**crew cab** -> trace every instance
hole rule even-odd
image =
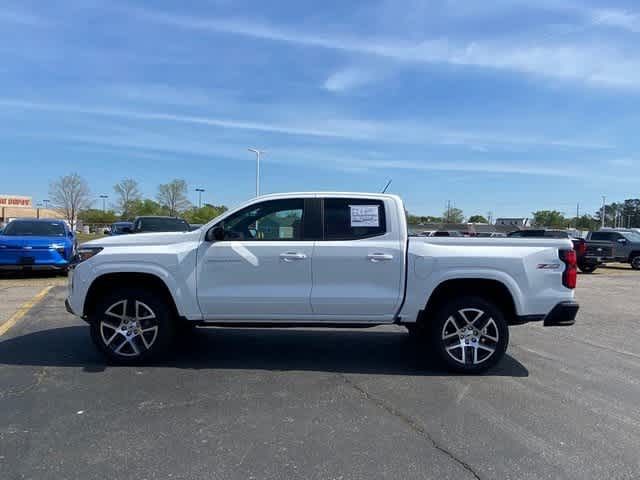
[[[568,239],[492,239],[453,237],[409,237],[403,202],[396,195],[349,193],[294,193],[262,196],[226,212],[196,231],[140,234],[103,238],[80,245],[70,280],[66,309],[88,321],[95,346],[113,362],[140,362],[168,350],[174,334],[192,325],[233,326],[280,326],[367,327],[390,324],[403,325],[423,346],[420,351],[433,352],[450,369],[470,373],[482,372],[500,360],[507,349],[510,325],[538,321],[546,326],[574,324],[578,306],[573,297],[576,284],[576,255]]]
[[[588,243],[597,241],[606,245],[611,251],[611,258],[606,260],[624,263],[629,263],[633,269],[640,270],[640,234],[630,229],[602,229],[602,230],[588,233],[587,238]]]

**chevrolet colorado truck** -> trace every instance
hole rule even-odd
[[[293,193],[261,196],[225,213],[196,231],[126,235],[99,239],[80,245],[69,281],[66,309],[88,321],[92,340],[109,361],[121,363],[143,362],[168,350],[175,334],[190,326],[365,327],[389,324],[403,325],[420,343],[419,351],[435,355],[450,369],[466,373],[480,373],[500,361],[507,349],[510,326],[539,320],[545,326],[573,324],[579,307],[573,298],[576,284],[576,256],[569,239],[508,239],[409,237],[402,199],[395,195],[350,193]]]

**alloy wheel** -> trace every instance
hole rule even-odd
[[[125,357],[135,357],[141,355],[152,347],[158,335],[158,321],[154,312],[149,306],[138,300],[131,301],[124,299],[114,303],[105,310],[103,317],[100,321],[99,330],[104,345],[117,355]]]
[[[449,356],[459,364],[468,365],[478,365],[487,361],[497,350],[500,339],[498,327],[494,319],[481,309],[473,308],[463,308],[448,317],[443,326],[441,334],[441,339],[444,343],[445,350]]]

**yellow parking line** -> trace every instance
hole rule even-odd
[[[7,331],[11,328],[22,318],[40,301],[46,296],[53,287],[52,285],[46,287],[31,299],[25,303],[4,323],[0,327],[0,336],[4,335]]]

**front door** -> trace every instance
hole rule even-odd
[[[205,320],[273,320],[299,318],[311,314],[310,295],[312,282],[311,269],[314,241],[305,239],[303,228],[305,212],[305,200],[296,198],[265,201],[254,204],[227,217],[218,225],[224,229],[225,235],[223,240],[201,243],[198,252],[197,284],[198,300]]]

